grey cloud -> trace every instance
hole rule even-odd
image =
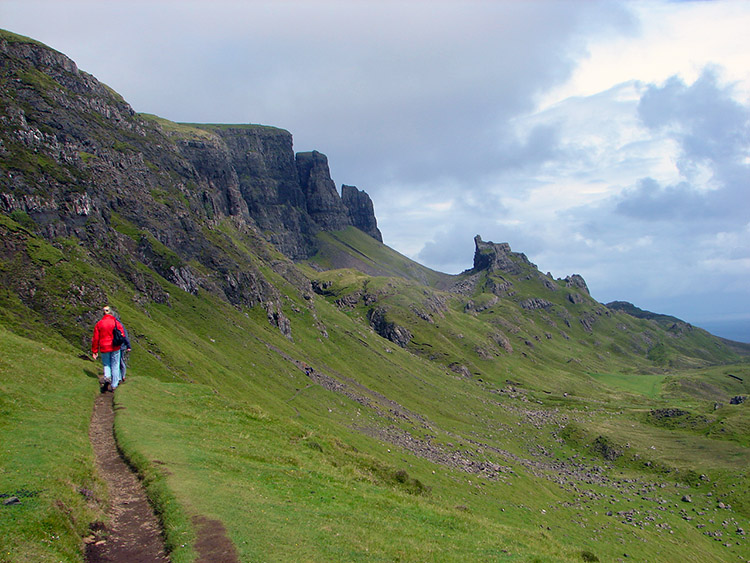
[[[664,187],[655,179],[648,177],[640,180],[636,188],[625,191],[616,205],[616,211],[637,219],[685,220],[697,216],[705,217],[706,212],[705,197],[697,192],[688,184],[684,182],[671,186]]]
[[[746,155],[750,140],[750,108],[739,103],[732,96],[731,86],[722,88],[718,83],[718,69],[714,67],[705,68],[701,76],[689,87],[679,77],[672,77],[662,86],[651,86],[643,96],[638,107],[639,114],[645,125],[651,128],[667,128],[682,145],[685,158],[693,160],[709,160],[715,162],[723,162],[735,160]]]
[[[619,199],[616,207],[618,212],[643,220],[670,219],[692,220],[694,228],[708,230],[716,228],[715,223],[719,220],[725,227],[729,225],[741,226],[747,222],[747,202],[750,198],[750,188],[747,181],[750,171],[746,159],[750,151],[750,106],[743,105],[733,98],[731,86],[719,85],[716,68],[707,68],[693,84],[688,86],[679,78],[673,77],[662,86],[650,86],[642,97],[638,107],[639,116],[645,125],[675,140],[680,148],[678,168],[684,180],[676,184],[663,186],[651,178],[643,178],[634,189],[627,190]],[[708,180],[700,176],[706,172],[711,175]]]
[[[560,132],[559,128],[556,124],[545,123],[532,126],[525,139],[519,139],[509,136],[502,139],[497,156],[494,160],[495,167],[504,172],[536,168],[549,161],[562,159],[564,151],[561,145]]]
[[[509,122],[517,113],[532,110],[537,95],[568,77],[593,33],[631,33],[636,26],[627,9],[615,2],[508,1],[488,2],[242,2],[181,3],[165,2],[101,3],[74,1],[63,3],[6,0],[3,4],[5,22],[22,22],[23,31],[71,55],[81,66],[123,94],[137,110],[157,114],[177,121],[258,122],[290,129],[299,150],[319,149],[328,155],[338,182],[370,186],[374,194],[384,182],[423,182],[448,176],[469,183],[512,163],[503,155],[513,153],[515,142]],[[551,150],[534,139],[516,156],[520,159],[545,158],[532,152]],[[32,9],[39,17],[27,17]]]

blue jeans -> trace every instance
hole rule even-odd
[[[126,351],[125,349],[121,348],[120,353],[121,353],[120,364],[119,363],[120,369],[120,382],[122,382],[126,377],[126,373],[127,367],[125,355]]]
[[[120,366],[120,360],[121,350],[110,352],[101,352],[100,355],[104,369],[104,378],[109,380],[111,382],[111,386],[113,390],[119,385],[121,379]]]

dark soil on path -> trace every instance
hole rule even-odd
[[[170,561],[165,552],[159,523],[148,502],[143,488],[135,475],[121,457],[117,449],[113,432],[114,411],[112,393],[105,393],[98,396],[95,403],[89,432],[96,458],[97,465],[100,475],[108,484],[110,503],[109,511],[110,521],[107,526],[102,525],[92,531],[94,535],[87,538],[86,553],[86,563],[161,563]]]
[[[220,521],[207,518],[203,516],[195,516],[192,520],[197,532],[197,540],[195,546],[198,556],[196,563],[239,563],[238,556],[234,544],[228,539],[224,525]]]

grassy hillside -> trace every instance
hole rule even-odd
[[[60,254],[6,217],[4,224],[26,251],[14,255],[16,272],[44,260],[44,316],[6,291],[2,296],[2,323],[28,340],[2,330],[3,441],[7,453],[0,462],[0,490],[5,494],[32,491],[19,505],[3,506],[3,561],[75,560],[88,524],[102,518],[103,487],[95,478],[86,432],[98,365],[79,359],[87,333],[71,329],[82,312],[67,299],[66,278],[101,288],[94,302],[108,296],[129,328],[134,344],[129,383],[117,391],[116,435],[122,448],[142,473],[165,522],[174,561],[192,561],[190,517],[200,514],[223,521],[243,561],[398,561],[610,561],[627,556],[635,560],[668,561],[676,546],[690,545],[686,561],[732,561],[750,556],[743,530],[749,530],[748,463],[748,404],[729,405],[730,397],[750,394],[748,364],[682,369],[659,365],[646,357],[612,353],[612,346],[576,327],[567,327],[569,339],[544,336],[551,312],[528,311],[505,299],[476,313],[485,294],[471,294],[476,309],[466,312],[467,296],[441,291],[404,277],[370,276],[354,270],[306,271],[323,295],[307,294],[259,260],[259,267],[283,294],[283,313],[291,320],[291,339],[272,324],[263,308],[237,308],[205,292],[191,295],[151,273],[151,280],[170,295],[169,303],[139,302],[137,291],[115,274],[93,266],[86,252]],[[407,328],[413,336],[404,348],[376,334],[368,320],[368,308],[387,307],[390,320]],[[237,248],[252,249],[252,240],[224,225]],[[50,323],[64,333],[43,346]],[[618,319],[629,324],[627,334],[644,329],[643,321]],[[64,437],[50,419],[67,420]],[[405,265],[392,262],[384,267],[403,271]],[[352,234],[336,235],[351,244]]]
[[[386,276],[403,278],[415,281],[425,285],[439,287],[448,284],[453,276],[434,271],[411,260],[355,228],[351,227],[343,231],[319,233],[318,238],[322,246],[317,254],[310,260],[310,264],[326,270],[343,269],[349,268],[373,276]]]
[[[78,359],[72,351],[60,352],[50,348],[48,344],[21,338],[0,325],[0,501],[0,561],[46,562],[81,560],[82,537],[88,535],[89,523],[103,518],[106,489],[95,475],[93,454],[88,435],[88,426],[96,390],[96,368],[90,363]]]

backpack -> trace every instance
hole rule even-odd
[[[112,346],[117,347],[125,344],[125,339],[123,334],[118,327],[116,322],[112,334],[113,335],[112,340]]]

